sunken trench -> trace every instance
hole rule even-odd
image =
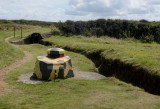
[[[103,74],[105,76],[113,76],[125,82],[130,83],[135,86],[137,86],[152,94],[159,95],[160,95],[160,76],[149,73],[149,71],[148,70],[137,65],[137,66],[130,63],[126,63],[118,59],[114,59],[106,58],[102,55],[103,51],[104,50],[86,52],[82,49],[79,49],[71,48],[67,46],[63,46],[57,45],[53,42],[45,41],[45,39],[38,33],[39,34],[32,33],[29,38],[26,38],[27,41],[23,41],[23,43],[21,41],[16,42],[16,44],[24,44],[38,43],[46,46],[55,45],[64,49],[70,51],[83,54],[84,55],[88,58],[92,60],[97,68],[98,68],[99,73]],[[34,38],[35,37],[37,38]]]
[[[118,59],[109,59],[111,58],[106,59],[103,55],[102,56],[103,50],[89,52],[89,53],[83,50],[84,49],[79,49],[71,48],[67,46],[62,46],[54,44],[54,42],[52,42],[46,41],[51,45],[55,45],[69,51],[80,53],[84,55],[88,58],[92,60],[97,68],[98,68],[99,73],[104,75],[105,76],[109,77],[113,76],[117,78],[122,81],[127,82],[125,83],[130,83],[135,86],[137,86],[143,89],[147,92],[152,93],[150,94],[160,95],[160,76],[152,74],[146,69],[141,67],[137,65],[137,66],[130,63],[126,63]]]

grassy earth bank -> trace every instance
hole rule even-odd
[[[147,91],[154,94],[160,94],[160,66],[159,57],[160,53],[159,51],[160,45],[154,43],[152,44],[143,44],[138,41],[128,40],[125,41],[111,38],[87,38],[76,36],[72,37],[54,36],[47,39],[47,42],[51,43],[59,47],[61,47],[67,50],[68,50],[84,54],[86,56],[91,59],[99,70],[99,72],[107,76],[114,76],[126,82],[128,82],[140,87],[141,87]]]
[[[72,109],[80,109],[84,108],[89,109],[103,109],[109,108],[120,109],[134,109],[138,108],[151,109],[159,109],[160,104],[160,100],[159,96],[153,95],[145,92],[141,89],[137,87],[132,86],[131,84],[127,84],[121,81],[120,81],[113,77],[106,77],[105,79],[97,80],[72,80],[74,79],[60,80],[45,82],[37,85],[27,84],[23,84],[22,82],[18,82],[17,79],[18,76],[24,73],[33,72],[34,68],[35,61],[37,56],[41,56],[46,55],[46,50],[52,46],[45,46],[37,44],[30,44],[28,45],[20,45],[21,49],[28,51],[33,55],[33,59],[26,63],[18,67],[12,71],[8,73],[7,77],[7,81],[15,90],[12,92],[0,97],[0,109],[54,109],[52,108],[61,109],[65,108]],[[87,71],[94,71],[96,70],[93,62],[84,56],[78,53],[70,52],[66,51],[65,55],[69,55],[71,57],[74,70]]]

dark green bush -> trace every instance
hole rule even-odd
[[[146,35],[148,36],[143,36],[141,37],[141,41],[145,43],[150,43],[154,41],[154,36],[152,35]]]
[[[99,20],[89,21],[71,21],[69,20],[63,23],[61,22],[57,23],[56,25],[60,30],[62,33],[68,36],[69,35],[78,35],[91,36],[95,36],[99,37],[102,36],[106,36],[118,38],[132,38],[139,39],[145,42],[151,42],[153,41],[160,42],[160,22],[150,22],[146,20],[143,19],[139,21],[135,21],[119,20],[115,20],[107,19],[109,20],[101,19],[97,19]]]

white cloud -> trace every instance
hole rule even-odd
[[[35,20],[52,21],[66,20],[68,18],[64,19],[64,16],[63,18],[65,8],[67,8],[68,4],[68,0],[59,1],[55,0],[0,0],[0,19],[22,19]]]
[[[109,19],[107,18],[125,19],[140,20],[138,19],[157,20],[155,21],[160,20],[160,0],[0,0],[0,19],[28,19],[48,21],[52,21],[79,20],[93,20],[99,18],[104,18]]]
[[[140,19],[157,20],[159,20],[159,17],[156,16],[158,11],[159,15],[160,14],[158,10],[160,9],[160,1],[158,0],[151,0],[153,1],[147,0],[74,0],[74,2],[73,2],[70,0],[70,8],[64,12],[69,15],[81,16],[85,16],[89,14],[91,14],[93,17],[96,16],[100,18],[110,18],[127,19],[131,19],[135,20]],[[151,16],[146,18],[145,16]]]

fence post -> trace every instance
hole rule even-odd
[[[21,28],[21,39],[22,37],[22,26]]]
[[[14,39],[15,37],[15,26],[14,28]]]

